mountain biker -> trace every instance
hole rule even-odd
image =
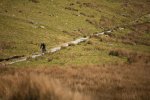
[[[40,48],[42,53],[45,53],[46,51],[46,47],[45,43],[41,43]]]

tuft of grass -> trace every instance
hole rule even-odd
[[[115,51],[111,51],[110,50],[109,55],[115,56],[119,56],[119,52]]]

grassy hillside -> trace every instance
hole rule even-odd
[[[114,65],[127,64],[135,63],[140,61],[140,63],[148,64],[149,66],[150,54],[150,40],[149,42],[150,36],[149,31],[150,27],[150,23],[143,23],[141,24],[140,24],[129,26],[124,29],[120,29],[114,30],[111,34],[107,35],[95,36],[91,38],[87,41],[78,45],[74,46],[70,46],[66,48],[64,48],[60,51],[55,53],[45,54],[47,55],[34,59],[28,59],[28,61],[14,64],[14,66],[43,66],[58,65],[62,66],[63,65],[67,66],[70,65]]]
[[[0,3],[0,58],[5,58],[10,57],[16,55],[28,55],[39,51],[39,45],[41,42],[45,42],[49,48],[66,41],[73,40],[74,38],[82,36],[106,29],[121,25],[128,24],[132,21],[148,13],[149,13],[149,3],[147,0],[141,1],[140,0],[132,1],[116,0],[118,1],[106,0],[82,0],[78,1],[72,0],[12,0],[14,1],[8,0],[1,0]]]
[[[3,59],[14,56],[20,56],[25,55],[28,60],[10,65],[5,65],[5,61],[0,64],[0,100],[75,100],[146,100],[150,100],[150,77],[150,21],[150,12],[149,7],[150,3],[149,0],[0,0],[0,60]],[[58,45],[75,39],[81,37],[85,37],[87,36],[91,36],[88,40],[77,45],[70,45],[67,47],[63,47],[61,50],[54,53],[46,53],[45,55],[32,59],[29,55],[40,52],[39,46],[42,42],[46,43],[48,49],[58,46]],[[112,30],[110,33],[105,31],[105,34],[97,36],[92,35],[106,30]]]

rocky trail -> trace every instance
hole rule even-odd
[[[105,35],[105,33],[109,34],[113,31],[111,30],[107,30],[109,31],[106,31],[90,35],[90,36],[83,37],[76,39],[76,40],[65,43],[62,44],[50,49],[51,50],[46,50],[48,51],[44,54],[45,53],[40,53],[36,54],[34,53],[33,55],[27,56],[14,56],[9,58],[3,59],[0,60],[0,64],[3,65],[11,65],[12,64],[21,62],[26,61],[30,58],[30,59],[34,59],[38,57],[43,56],[48,53],[54,53],[63,49],[64,48],[66,48],[70,46],[79,44],[83,42],[85,42],[94,36]]]

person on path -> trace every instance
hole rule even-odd
[[[45,53],[46,51],[46,47],[45,43],[41,43],[40,48],[42,53]]]

